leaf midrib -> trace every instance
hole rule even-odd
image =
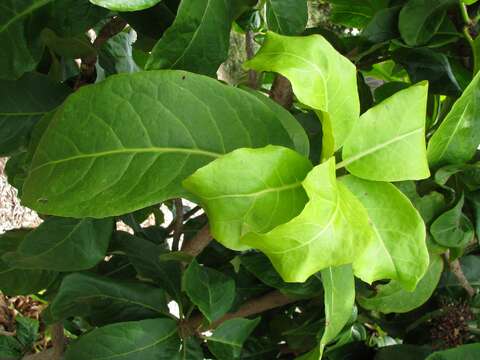
[[[15,22],[25,16],[31,13],[37,9],[53,1],[51,0],[39,0],[22,11],[22,12],[18,13],[8,21],[2,26],[0,28],[0,33],[4,32],[8,28]]]
[[[302,181],[300,181],[292,184],[269,188],[255,192],[249,193],[230,194],[211,197],[206,197],[203,199],[208,200],[216,200],[228,198],[247,197],[257,197],[266,194],[274,192],[280,192],[297,188],[302,186]]]

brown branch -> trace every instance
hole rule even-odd
[[[470,298],[472,298],[476,293],[475,289],[472,287],[465,275],[461,267],[461,265],[458,259],[455,260],[451,262],[450,263],[450,269],[460,284],[464,289],[467,293]],[[447,256],[446,255],[448,261],[448,254]]]
[[[200,206],[195,206],[195,207],[186,212],[183,216],[183,221],[185,222],[202,209]],[[175,222],[174,220],[167,226],[166,230],[168,234],[172,234],[173,230],[174,231],[175,226]]]
[[[186,254],[193,256],[191,257],[195,257],[198,255],[209,245],[213,238],[210,232],[208,225],[205,225],[194,237],[184,244],[182,251]]]
[[[180,240],[183,230],[183,203],[181,198],[174,200],[174,203],[176,216],[174,220],[174,227],[172,247],[172,251],[179,251],[179,244]]]
[[[48,349],[39,353],[26,355],[21,359],[23,360],[52,360],[54,355],[54,350],[55,349],[52,348]]]
[[[181,332],[183,336],[190,336],[196,333],[217,327],[224,322],[231,319],[256,315],[275,308],[281,307],[294,302],[298,300],[291,298],[278,291],[273,291],[259,298],[250,300],[243,304],[237,311],[227,314],[218,320],[203,328],[204,317],[199,314],[181,324]]]
[[[246,34],[245,35],[246,50],[247,60],[249,60],[253,58],[255,54],[255,47],[254,32],[251,30],[247,30]],[[257,89],[258,87],[258,73],[254,70],[249,69],[251,70],[248,70],[248,83],[249,87],[253,89]]]
[[[293,91],[292,86],[289,80],[283,76],[279,74],[277,74],[272,85],[270,93],[270,98],[288,110],[292,107],[293,103]]]
[[[119,17],[115,17],[108,22],[99,32],[96,38],[93,43],[93,46],[97,52],[101,49],[104,44],[111,38],[119,33],[127,26],[127,22]],[[98,55],[97,53],[94,54],[81,59],[80,74],[75,85],[75,90],[87,84],[94,83],[95,81],[96,73],[95,64],[97,63]]]

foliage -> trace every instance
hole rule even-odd
[[[7,296],[32,295],[46,306],[39,322],[19,316],[15,333],[0,333],[0,358],[19,359],[33,350],[40,329],[51,328],[53,348],[38,355],[54,360],[137,359],[371,359],[475,359],[479,357],[480,259],[480,171],[478,149],[480,145],[480,24],[480,4],[475,1],[376,0],[311,2],[304,0],[6,0],[0,14],[0,155],[9,157],[6,169],[9,182],[18,189],[23,204],[37,211],[44,221],[38,228],[12,230],[0,236],[0,290]],[[227,84],[217,79],[217,73],[228,57],[232,31],[245,38],[247,58],[239,84]],[[314,7],[322,8],[322,22],[312,23]],[[56,331],[65,329],[67,348]]]

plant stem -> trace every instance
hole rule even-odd
[[[52,334],[53,352],[51,360],[60,360],[63,356],[63,354],[65,350],[65,341],[64,328],[62,324],[58,323],[52,326]]]
[[[475,41],[472,37],[470,31],[470,27],[475,23],[469,16],[467,7],[465,3],[461,0],[459,0],[459,5],[461,16],[464,22],[463,33],[466,40],[469,44],[471,48],[472,53],[473,65],[473,75],[475,76],[478,71],[480,67],[479,60],[477,54]]]
[[[249,60],[253,58],[255,54],[255,47],[254,32],[251,30],[247,30],[245,36],[245,41],[247,60]],[[248,85],[253,89],[257,89],[258,87],[258,73],[254,70],[248,70]]]
[[[444,257],[447,263],[449,263],[450,268],[450,270],[454,275],[458,281],[459,283],[464,289],[467,293],[470,298],[472,298],[476,293],[475,289],[472,287],[465,275],[461,267],[461,265],[458,259],[456,259],[451,262],[449,262],[449,256],[449,252],[448,252],[444,254]]]
[[[183,206],[182,199],[175,199],[174,201],[176,213],[174,230],[173,237],[172,247],[172,251],[179,251],[180,248],[179,244],[180,240],[183,230]]]
[[[471,24],[471,20],[469,16],[467,7],[465,3],[461,0],[459,0],[459,2],[460,12],[463,20],[466,25],[470,25]]]
[[[279,74],[277,74],[272,85],[270,93],[270,98],[288,110],[292,107],[293,103],[293,91],[292,86],[289,80],[283,76]]]
[[[195,207],[186,212],[183,216],[183,218],[184,222],[189,219],[203,208],[199,207],[201,206],[195,206]],[[175,222],[176,221],[172,221],[167,227],[166,230],[168,234],[172,233],[173,230],[174,232]]]
[[[201,253],[209,244],[213,239],[209,229],[209,225],[205,225],[197,234],[184,245],[182,251],[187,254],[195,257]]]

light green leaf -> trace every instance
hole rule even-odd
[[[266,18],[268,29],[277,33],[284,35],[296,35],[302,33],[307,25],[308,17],[308,8],[306,0],[266,0]]]
[[[363,180],[350,175],[340,178],[340,182],[346,186],[366,208],[370,223],[374,230],[375,240],[371,242],[359,252],[353,267],[356,276],[369,283],[382,279],[394,279],[399,281],[406,290],[413,291],[420,280],[424,275],[428,267],[429,257],[426,245],[426,232],[423,220],[406,196],[392,184],[380,182],[375,182]]]
[[[337,149],[341,147],[358,119],[360,110],[359,98],[357,88],[356,68],[350,61],[339,53],[320,35],[314,35],[302,37],[288,37],[269,32],[262,47],[253,59],[245,63],[245,68],[261,71],[270,71],[277,72],[289,79],[292,84],[293,90],[299,101],[311,107],[320,113],[325,134],[326,130],[332,131],[335,143],[333,148]]]
[[[477,360],[480,355],[480,343],[469,344],[460,346],[459,347],[447,350],[436,352],[428,356],[426,360]]]
[[[353,273],[351,265],[345,265],[340,267],[330,268],[322,270],[322,280],[324,288],[325,316],[325,329],[320,342],[320,359],[327,344],[336,338],[351,317],[353,311],[355,299],[355,285]]]
[[[0,289],[4,294],[12,296],[19,295],[27,295],[34,294],[45,289],[54,281],[57,276],[57,273],[49,271],[39,270],[22,270],[13,268],[1,259],[1,255],[16,250],[18,246],[28,232],[24,230],[12,230],[0,235]]]
[[[468,5],[471,5],[477,2],[479,0],[462,0],[463,2],[464,3]]]
[[[240,242],[241,235],[251,231],[261,233],[269,231],[275,227],[288,221],[299,214],[308,200],[301,183],[312,167],[310,161],[292,150],[276,146],[268,146],[261,149],[238,149],[214,161],[197,171],[183,182],[184,187],[200,199],[200,203],[207,213],[214,238],[225,246],[237,250],[244,250],[249,248]]]
[[[240,241],[265,253],[284,280],[288,282],[304,282],[313,274],[325,268],[353,263],[358,254],[374,240],[373,231],[368,222],[368,215],[364,207],[342,183],[337,183],[335,175],[335,163],[333,157],[330,160],[314,168],[303,182],[304,187],[310,200],[300,214],[290,221],[277,227],[265,234],[253,233],[247,233]]]
[[[428,146],[428,159],[430,166],[437,166],[448,163],[453,164],[461,164],[471,159],[480,143],[480,123],[479,119],[480,109],[480,73],[478,73],[461,96],[455,103],[450,111],[430,140]]]
[[[111,359],[134,360],[171,360],[178,353],[180,346],[180,340],[177,331],[177,326],[176,322],[170,319],[154,319],[135,322],[127,322],[110,325],[96,329],[83,336],[68,347],[65,356],[65,360],[83,360],[87,359],[92,360]]]
[[[399,18],[399,29],[402,37],[407,45],[412,46],[416,46],[425,44],[433,37],[440,27],[444,19],[446,14],[445,10],[457,2],[454,0],[409,0],[401,10]]]
[[[407,89],[400,91],[364,113],[356,124],[344,146],[342,155],[343,160],[336,168],[346,167],[348,171],[354,175],[365,179],[379,181],[394,181],[426,179],[430,174],[427,162],[425,140],[425,124],[428,87],[426,82],[422,82]]]
[[[216,270],[199,265],[197,261],[193,260],[184,274],[182,286],[193,303],[198,306],[200,310],[210,323],[218,319],[230,310],[235,299],[235,283],[233,279]]]
[[[114,11],[126,11],[124,12],[132,11],[136,11],[146,9],[152,7],[163,0],[90,0],[91,3]]]
[[[0,80],[0,156],[4,156],[9,155],[19,150],[25,150],[34,124],[39,121],[41,117],[61,104],[71,91],[66,86],[52,82],[46,75],[35,73],[30,73],[25,75],[20,79],[15,81],[7,80]]]
[[[294,147],[294,143],[275,112],[270,107],[248,92],[221,84],[217,81],[204,76],[178,71],[150,71],[112,77],[98,84],[82,88],[70,97],[58,111],[42,138],[37,148],[28,177],[25,182],[22,200],[24,204],[42,213],[75,217],[103,217],[123,214],[159,203],[166,199],[191,196],[181,187],[181,182],[199,168],[226,153],[242,147],[262,147],[269,144]],[[290,126],[301,127],[293,116],[289,116]]]
[[[228,360],[240,358],[242,348],[245,341],[260,322],[260,318],[250,319],[237,318],[226,321],[219,326],[208,339],[207,344],[210,351],[215,355],[218,360]]]
[[[66,276],[47,311],[48,316],[47,320],[51,323],[59,322],[70,317],[76,316],[87,317],[95,325],[102,325],[116,322],[138,320],[165,316],[168,312],[165,292],[158,288],[138,282],[128,282],[86,273],[74,273]]]
[[[330,0],[329,2],[333,4],[332,8],[331,21],[348,27],[363,28],[367,25],[378,11],[388,6],[389,2],[388,0],[357,0],[352,2],[351,0]]]
[[[43,49],[37,32],[42,29],[38,29],[39,23],[43,20],[41,16],[37,16],[40,9],[54,0],[3,0],[0,15],[0,54],[0,79],[17,79],[27,72],[34,70],[42,55]]]
[[[109,218],[100,220],[60,218],[50,217],[43,223],[25,236],[16,251],[3,256],[3,259],[13,267],[23,269],[38,269],[58,271],[74,271],[85,270],[93,267],[105,257],[108,246],[113,229],[113,220]]]
[[[405,313],[413,310],[424,304],[432,295],[440,279],[443,269],[443,261],[440,255],[436,255],[431,259],[429,267],[426,273],[412,293],[404,290],[400,282],[393,280],[387,284],[378,286],[376,293],[373,297],[359,297],[358,301],[361,306],[367,309],[381,312],[386,314],[393,313]]]
[[[464,205],[464,196],[463,194],[455,206],[438,217],[432,224],[430,228],[430,231],[436,243],[443,246],[453,248],[463,248],[474,239],[474,228],[471,222],[467,216],[463,214],[462,210]]]
[[[157,43],[153,49],[145,67],[146,70],[167,69],[180,69],[216,77],[216,73],[220,65],[227,59],[228,54],[231,24],[234,18],[234,2],[221,0],[181,0],[174,23]]]

